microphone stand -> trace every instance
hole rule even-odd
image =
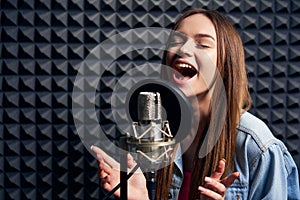
[[[121,149],[120,150],[120,186],[120,200],[127,200],[128,198],[128,187],[127,180],[128,182],[127,171],[128,166],[127,159],[127,151],[126,152]],[[122,147],[127,150],[127,147],[126,141],[127,137],[126,136],[122,136],[121,138],[120,136],[120,143],[121,147]]]
[[[155,198],[155,191],[156,187],[155,178],[155,173],[156,172],[153,171],[145,173],[147,187],[148,191],[148,195],[150,200],[154,200]]]
[[[127,200],[128,198],[128,192],[127,175],[127,166],[128,168],[127,159],[127,153],[123,153],[121,154],[120,163],[120,194],[120,200]]]

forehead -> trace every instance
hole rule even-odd
[[[212,36],[212,37],[216,39],[216,33],[215,28],[212,22],[209,18],[202,14],[195,14],[190,16],[189,16],[181,21],[181,22],[178,27],[177,31],[179,31],[191,37],[193,37],[198,34],[208,34]]]

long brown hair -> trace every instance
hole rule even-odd
[[[199,157],[199,151],[195,151],[194,162],[192,172],[189,199],[195,199],[199,198],[198,186],[204,184],[204,177],[211,175],[218,165],[219,160],[226,159],[226,167],[223,176],[227,176],[234,168],[234,162],[236,139],[236,128],[239,122],[241,112],[248,110],[251,105],[251,98],[248,89],[248,84],[245,65],[243,45],[239,34],[227,18],[216,11],[211,10],[197,9],[194,8],[189,10],[182,15],[176,23],[173,30],[177,30],[182,21],[189,16],[196,14],[201,14],[209,18],[213,22],[217,37],[217,68],[222,79],[221,81],[216,81],[214,90],[211,96],[210,111],[211,109],[209,126],[214,128],[207,128],[206,133],[201,133],[196,136],[198,150],[205,148],[209,149],[209,143],[203,143],[203,139],[207,136],[209,142],[214,139],[216,127],[221,125],[220,136],[213,147],[205,157]],[[173,164],[157,171],[157,183],[156,200],[168,199],[168,195],[170,188]],[[227,98],[225,109],[221,105],[225,102],[219,102],[219,96],[222,92],[220,86],[225,89],[226,100]],[[224,123],[220,123],[218,119],[220,114],[224,114]],[[162,64],[166,64],[167,51],[165,51],[162,62]]]

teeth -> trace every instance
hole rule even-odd
[[[184,68],[188,68],[192,69],[192,66],[188,65],[189,64],[180,63],[176,65],[178,66],[176,67]]]

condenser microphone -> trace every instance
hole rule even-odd
[[[168,120],[163,120],[162,117],[163,116],[162,111],[161,96],[159,92],[143,91],[138,94],[137,107],[137,121],[133,121],[132,126],[132,132],[127,140],[129,151],[136,152],[139,157],[138,159],[142,162],[141,165],[147,170],[151,170],[151,168],[157,168],[159,164],[169,158],[172,148],[172,144],[174,144],[175,140],[170,128]]]
[[[156,186],[155,183],[155,173],[154,169],[158,167],[161,163],[169,160],[170,156],[173,151],[173,144],[175,144],[175,140],[171,132],[168,121],[162,119],[162,111],[161,96],[159,92],[142,91],[138,94],[137,107],[137,111],[138,121],[132,122],[132,133],[128,139],[127,142],[130,152],[134,152],[137,153],[138,157],[137,159],[143,171],[147,171],[145,174],[147,182],[148,193],[150,199],[154,199]]]

